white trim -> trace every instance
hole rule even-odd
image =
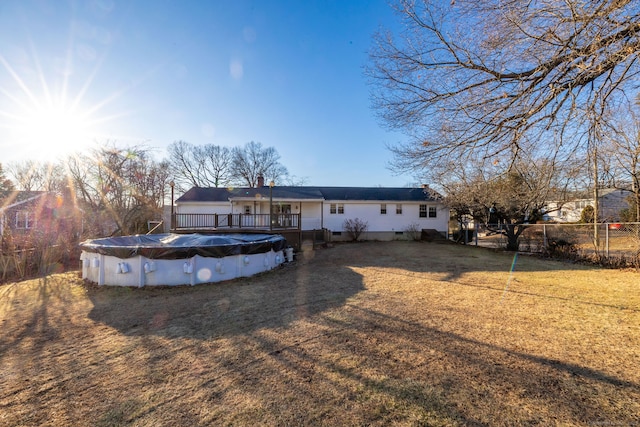
[[[52,193],[46,192],[43,193],[32,197],[12,204],[7,206],[0,207],[0,212],[13,208],[20,205],[37,199]]]
[[[277,197],[273,196],[273,201],[300,202],[320,202],[325,199],[309,199],[291,198],[287,198]],[[229,198],[229,201],[235,202],[246,201],[269,201],[269,196],[264,196],[264,195],[259,198],[255,197],[235,197]],[[203,202],[206,203],[216,203],[214,202]],[[190,203],[188,202],[181,202],[184,203]]]

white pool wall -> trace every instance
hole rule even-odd
[[[92,252],[82,251],[81,256],[82,278],[100,285],[122,286],[131,287],[192,285],[230,280],[239,277],[246,277],[270,270],[282,264],[285,260],[284,250],[276,251],[272,250],[268,252],[249,255],[237,255],[220,258],[196,256],[190,258],[173,260],[165,259],[150,259],[139,255],[131,258],[122,259],[114,256],[100,254]]]

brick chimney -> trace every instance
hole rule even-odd
[[[257,178],[257,188],[264,187],[264,177],[261,175],[260,174]]]

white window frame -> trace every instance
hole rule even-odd
[[[387,213],[387,205],[386,203],[382,203],[381,205],[380,203],[380,214],[382,215],[386,215]]]
[[[428,218],[437,218],[437,207],[435,206],[428,206]]]
[[[396,215],[402,215],[403,211],[402,210],[402,204],[396,204]]]
[[[344,214],[344,204],[340,203],[331,203],[329,213],[332,214]]]
[[[420,204],[419,207],[419,218],[427,218],[428,213],[428,209],[426,204]]]
[[[31,211],[21,210],[23,211],[17,211],[15,217],[15,229],[29,229],[33,227],[33,222],[31,219]]]

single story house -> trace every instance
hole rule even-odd
[[[323,230],[331,241],[351,240],[344,226],[346,219],[359,219],[367,223],[367,230],[361,238],[367,240],[411,239],[411,232],[419,232],[424,229],[435,230],[446,237],[448,231],[449,209],[442,202],[442,197],[435,191],[426,186],[419,188],[343,187],[293,186],[271,186],[260,185],[255,188],[192,188],[176,200],[171,230],[177,231],[200,230],[204,229],[245,228],[274,230],[285,229],[297,229],[302,231]]]
[[[13,246],[21,247],[28,243],[33,236],[55,236],[65,232],[76,232],[81,222],[81,211],[69,203],[67,198],[53,192],[41,191],[12,191],[8,192],[0,192],[0,241],[4,244],[9,243],[3,240],[10,237]]]
[[[621,210],[629,208],[629,197],[633,194],[631,191],[623,189],[606,188],[599,190],[599,222],[619,222],[621,219]],[[572,223],[580,221],[584,208],[588,206],[594,207],[595,203],[595,199],[591,197],[562,202],[548,202],[546,208],[546,212],[543,217],[544,220],[562,223]]]

